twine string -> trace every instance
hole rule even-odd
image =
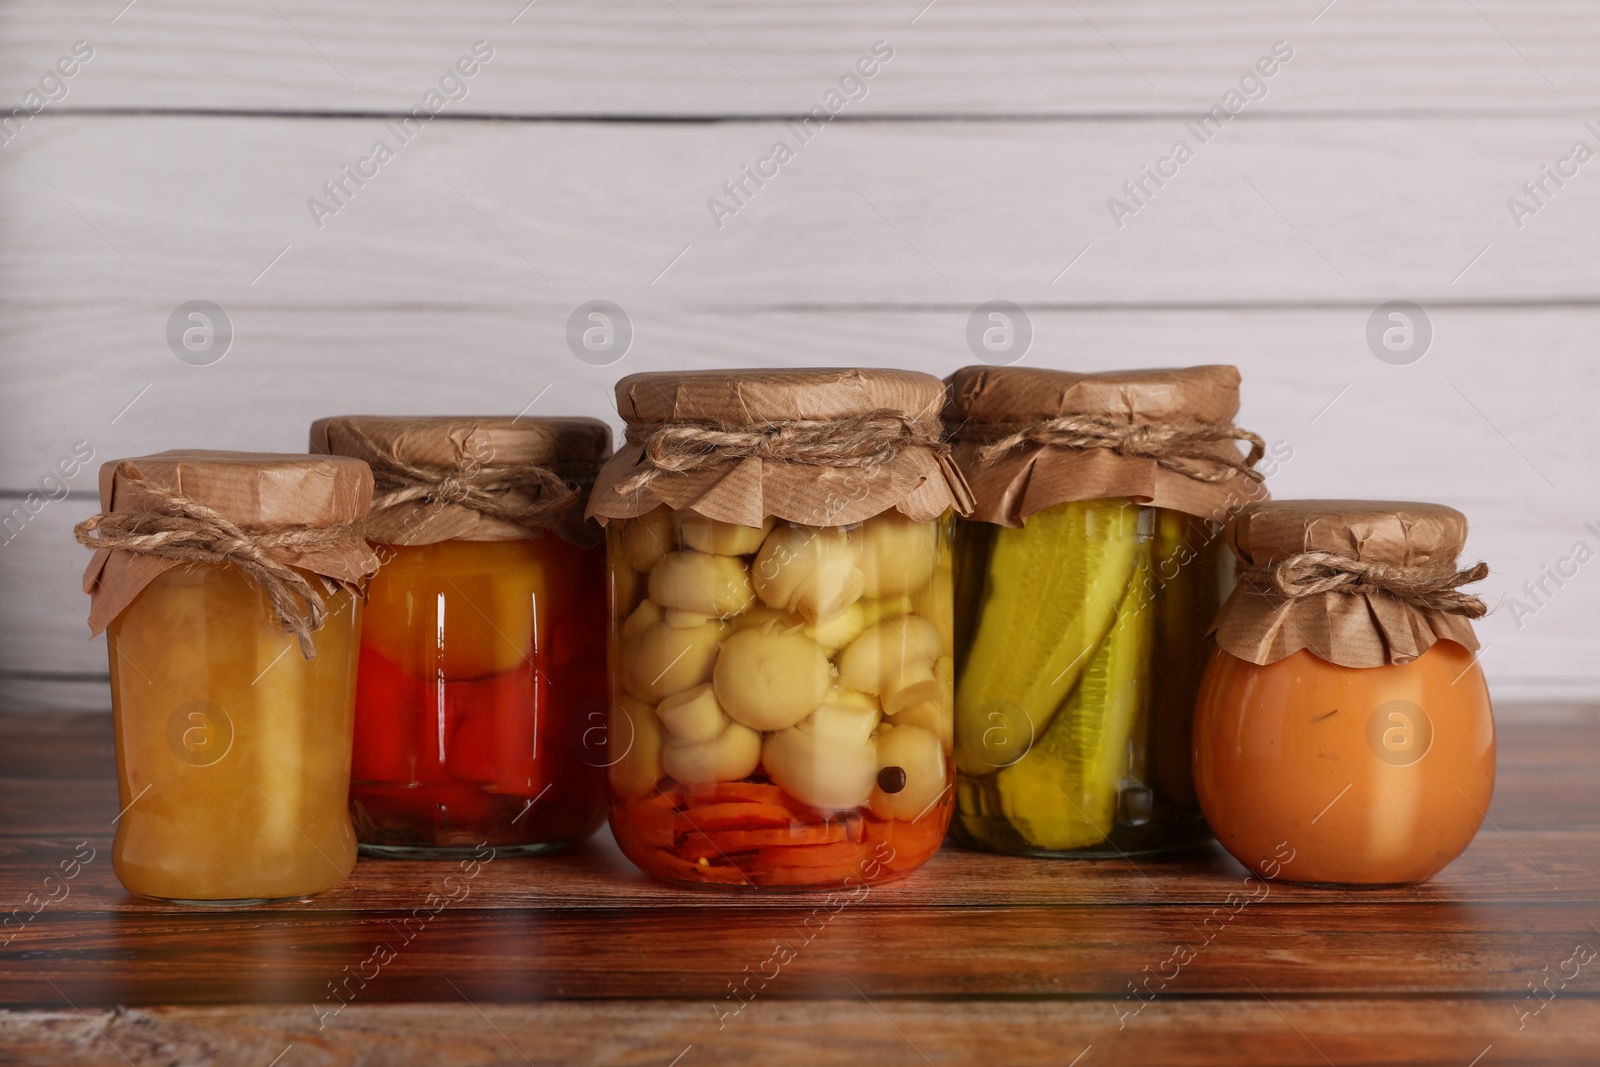
[[[722,423],[677,423],[628,428],[627,443],[643,446],[639,470],[611,488],[614,493],[627,494],[642,490],[663,474],[693,472],[712,466],[754,457],[817,467],[854,468],[882,465],[892,461],[904,450],[922,448],[942,453],[948,450],[939,428],[892,410],[880,409],[832,419],[790,419],[759,428]]]
[[[1484,561],[1458,571],[1452,563],[1416,566],[1377,562],[1365,562],[1328,551],[1307,551],[1286,558],[1273,564],[1244,570],[1240,576],[1258,588],[1294,600],[1329,592],[1352,595],[1380,591],[1420,609],[1476,619],[1488,613],[1482,598],[1459,590],[1460,586],[1483,580],[1490,570]]]
[[[118,481],[157,498],[156,506],[141,512],[102,512],[74,526],[74,536],[79,543],[96,550],[115,550],[186,562],[234,563],[266,593],[271,611],[284,630],[297,638],[304,660],[313,660],[316,654],[312,634],[325,626],[328,610],[323,594],[336,592],[338,585],[320,574],[321,591],[293,567],[274,558],[274,553],[285,549],[302,550],[329,549],[364,543],[361,523],[314,527],[293,526],[264,530],[245,530],[213,509],[171,489],[151,483],[130,467],[122,466],[117,473]]]
[[[978,464],[988,467],[1019,447],[1041,445],[1078,450],[1105,448],[1131,458],[1152,459],[1164,468],[1201,482],[1217,483],[1240,475],[1260,483],[1265,476],[1254,468],[1266,452],[1263,437],[1232,425],[1195,422],[1140,424],[1099,414],[1073,414],[1026,423],[970,423],[962,432],[963,438],[987,442],[977,451]],[[1217,443],[1238,440],[1250,444],[1248,455],[1241,460],[1229,450],[1216,450]]]
[[[543,529],[565,518],[581,502],[582,488],[548,468],[534,464],[500,467],[475,466],[443,467],[413,463],[378,444],[360,428],[348,424],[343,427],[363,446],[363,457],[373,470],[376,490],[371,510],[375,513],[397,506],[419,502],[436,506],[457,505],[531,529]]]

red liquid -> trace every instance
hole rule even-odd
[[[460,543],[390,549],[396,554],[372,582],[358,670],[350,805],[359,841],[386,849],[472,848],[481,844],[537,850],[577,842],[593,832],[601,822],[605,758],[600,734],[586,737],[591,713],[603,722],[606,697],[602,555],[549,538],[539,541]]]

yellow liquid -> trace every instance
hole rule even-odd
[[[137,895],[171,900],[237,902],[300,897],[332,888],[354,867],[357,846],[347,809],[360,600],[343,591],[325,597],[330,611],[326,626],[315,634],[316,659],[305,661],[293,636],[282,632],[261,590],[232,565],[181,565],[155,579],[108,628],[121,813],[113,849],[113,867],[125,888]]]

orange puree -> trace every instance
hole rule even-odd
[[[1275,877],[1298,882],[1357,884],[1413,883],[1430,878],[1458,856],[1472,840],[1489,806],[1494,781],[1495,743],[1490,701],[1484,678],[1469,650],[1443,639],[1410,664],[1360,668],[1339,667],[1302,650],[1270,665],[1256,665],[1219,650],[1208,665],[1198,700],[1194,730],[1195,783],[1202,808],[1219,841],[1247,868],[1292,855]]]

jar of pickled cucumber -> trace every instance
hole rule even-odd
[[[350,804],[363,854],[424,858],[467,857],[486,844],[501,854],[533,854],[568,846],[589,836],[604,818],[606,687],[606,629],[603,530],[582,517],[583,500],[610,447],[610,429],[594,419],[507,417],[362,417],[325,418],[312,426],[312,449],[359,458],[371,465],[377,486],[367,532],[382,565],[370,584],[361,637]]]
[[[598,479],[589,510],[607,524],[612,626],[612,714],[609,736],[610,825],[625,855],[647,873],[682,884],[754,888],[839,888],[902,877],[930,858],[945,836],[953,804],[951,514],[968,506],[964,483],[944,456],[939,415],[944,392],[938,378],[905,371],[803,370],[632,375],[615,389],[629,437]]]
[[[977,505],[956,535],[956,761],[959,774],[956,835],[964,843],[1013,854],[1097,857],[1158,853],[1198,845],[1209,837],[1194,791],[1190,765],[1190,737],[1195,696],[1208,651],[1204,633],[1232,584],[1231,561],[1218,535],[1229,512],[1262,494],[1261,439],[1234,427],[1240,377],[1233,367],[1209,367],[1091,374],[1028,368],[967,367],[951,377],[947,419],[955,429],[957,459],[972,488]]]
[[[83,581],[92,599],[90,629],[107,633],[121,813],[113,846],[113,870],[131,894],[183,903],[237,906],[297,899],[332,888],[350,874],[357,847],[347,808],[357,642],[362,608],[359,585],[377,564],[361,533],[373,487],[366,464],[345,458],[177,450],[106,464],[100,472],[101,513],[76,528],[79,541],[97,550]]]
[[[1251,505],[1230,524],[1227,537],[1240,564],[1241,581],[1215,624],[1216,651],[1204,675],[1195,722],[1194,763],[1198,798],[1220,842],[1246,867],[1286,881],[1356,885],[1404,884],[1426,880],[1456,858],[1475,837],[1491,801],[1495,772],[1495,739],[1491,704],[1471,620],[1486,613],[1483,601],[1458,589],[1487,575],[1486,565],[1457,569],[1468,526],[1462,513],[1439,504],[1296,500]]]

